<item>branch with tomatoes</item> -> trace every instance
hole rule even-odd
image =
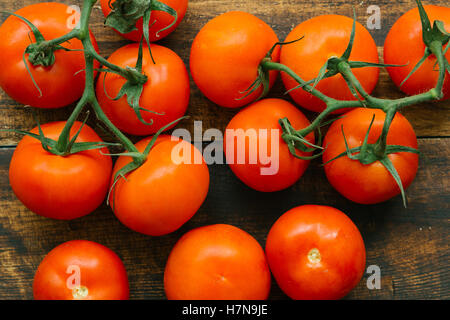
[[[389,155],[407,152],[412,153],[420,152],[414,147],[403,145],[388,144],[387,140],[391,125],[397,113],[401,108],[429,101],[436,101],[449,97],[444,97],[444,83],[446,76],[450,71],[450,64],[445,55],[449,47],[450,34],[445,30],[444,22],[435,19],[433,27],[423,6],[420,1],[416,1],[422,27],[422,37],[425,50],[423,57],[413,66],[409,66],[409,62],[404,65],[386,64],[370,61],[355,61],[351,58],[353,47],[355,43],[356,25],[356,17],[354,18],[348,45],[341,57],[331,56],[320,69],[316,77],[306,82],[288,66],[296,67],[294,59],[298,58],[287,50],[295,51],[295,49],[287,49],[286,57],[287,61],[285,64],[272,61],[273,47],[259,65],[261,79],[268,78],[268,73],[272,70],[283,72],[290,77],[285,83],[290,82],[287,86],[289,92],[300,89],[322,101],[324,105],[319,115],[306,127],[298,130],[294,129],[286,117],[278,120],[283,131],[282,137],[288,146],[292,155],[300,159],[309,160],[311,156],[306,157],[297,155],[296,150],[305,151],[315,148],[322,151],[317,156],[327,153],[324,157],[324,166],[342,157],[359,162],[364,165],[369,165],[376,162],[381,163],[394,179],[401,193],[405,207],[406,199],[402,179],[399,174]],[[317,132],[323,125],[324,119],[331,114],[339,113],[348,108],[362,108],[382,110],[385,114],[382,129],[376,141],[369,143],[369,135],[375,119],[375,114],[367,127],[367,131],[361,145],[350,148],[345,137],[344,127],[341,122],[342,137],[345,145],[345,151],[330,157],[326,149],[328,144],[313,146],[303,138],[312,132]],[[414,91],[414,95],[397,99],[382,99],[371,96],[355,74],[352,69],[387,67],[391,69],[410,67],[411,71],[399,85],[400,89],[430,56],[434,58],[438,74],[435,84],[432,88],[420,88]],[[318,82],[339,74],[353,96],[355,100],[338,100],[317,90]],[[263,86],[262,97],[268,90],[269,83],[262,80],[249,88],[249,92],[256,90],[259,84]],[[284,43],[277,43],[281,46],[288,45],[303,39],[291,41],[289,39],[299,34],[301,28],[292,31]],[[303,105],[301,97],[297,100],[293,94],[293,98]],[[290,87],[293,81],[297,82],[298,86]]]
[[[276,77],[276,72],[280,72],[285,88],[293,100],[302,107],[319,113],[310,124],[303,124],[302,115],[287,116],[288,112],[281,101],[264,102],[260,100],[239,113],[230,123],[229,128],[235,128],[238,121],[241,128],[267,128],[280,128],[285,146],[284,151],[305,162],[302,167],[307,167],[307,161],[322,155],[327,178],[339,192],[350,200],[364,204],[380,203],[400,194],[406,207],[405,189],[414,179],[418,165],[417,139],[411,126],[398,111],[405,107],[425,102],[449,99],[449,62],[450,56],[447,8],[423,5],[416,0],[418,8],[408,12],[399,19],[388,34],[384,49],[384,63],[380,63],[375,42],[368,31],[354,19],[336,15],[319,16],[306,21],[294,28],[283,42],[279,42],[273,30],[257,18],[244,13],[230,12],[211,20],[199,33],[194,40],[191,51],[191,73],[200,90],[211,100],[224,107],[237,108],[260,99],[268,93]],[[299,166],[287,161],[279,166],[292,168],[270,178],[259,176],[257,180],[248,165],[230,165],[239,178],[251,187],[261,191],[276,191],[288,187],[299,179],[304,170],[298,170]],[[397,99],[382,99],[370,95],[377,83],[380,67],[386,67],[396,85],[409,96]],[[244,33],[249,39],[257,39],[257,46],[251,41],[240,43],[240,33]],[[323,142],[321,128],[331,123],[331,127]],[[262,114],[268,118],[266,122],[247,119]],[[276,124],[272,121],[275,112],[280,116]],[[252,67],[257,77],[247,72]]]

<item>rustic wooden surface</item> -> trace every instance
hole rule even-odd
[[[367,266],[374,264],[381,268],[382,286],[381,290],[369,290],[366,286],[367,273],[356,289],[349,294],[350,299],[450,299],[449,230],[449,163],[450,125],[449,116],[450,102],[413,106],[403,112],[413,125],[419,138],[420,166],[416,179],[408,191],[409,205],[406,210],[398,197],[380,205],[365,206],[354,204],[341,197],[328,183],[318,161],[313,161],[303,178],[289,190],[263,195],[249,189],[236,179],[226,165],[210,165],[211,185],[207,199],[197,214],[177,232],[163,237],[148,237],[134,232],[121,225],[106,205],[86,217],[68,222],[54,221],[32,214],[15,197],[8,183],[8,164],[20,136],[0,131],[0,299],[32,299],[32,282],[35,270],[46,253],[62,242],[74,239],[88,239],[104,244],[118,253],[126,265],[131,287],[131,299],[161,299],[165,297],[162,282],[165,263],[171,248],[180,236],[194,227],[216,223],[229,223],[242,228],[254,236],[263,246],[269,228],[282,213],[295,206],[308,203],[325,204],[337,207],[348,214],[359,228],[365,241],[367,252]],[[365,23],[367,16],[366,9],[370,4],[381,6],[382,24],[381,30],[370,30],[380,50],[387,32],[392,24],[402,13],[414,6],[414,1],[359,1],[239,0],[190,0],[186,17],[175,32],[159,43],[174,50],[188,63],[190,44],[196,33],[208,20],[221,13],[231,10],[241,10],[253,13],[271,25],[282,40],[295,25],[308,18],[321,14],[335,13],[351,16],[352,6],[356,8],[359,22]],[[223,109],[206,100],[191,81],[191,100],[188,113],[192,118],[179,125],[191,129],[193,120],[202,120],[204,130],[212,127],[223,129],[236,111]],[[28,130],[34,126],[30,111],[9,98],[0,90],[0,129],[14,128]],[[100,45],[101,53],[106,56],[127,42],[103,26],[101,10],[98,5],[94,11],[91,27]],[[400,97],[401,93],[395,88],[383,70],[375,94],[380,97]],[[39,110],[38,115],[42,123],[65,119],[71,110],[71,106],[58,110]],[[13,11],[38,0],[0,1],[0,11]],[[273,281],[271,299],[286,298]],[[282,97],[283,90],[279,80],[270,96]],[[448,6],[446,0],[424,2]],[[79,0],[62,1],[69,4],[80,4]],[[2,14],[0,23],[7,17]]]

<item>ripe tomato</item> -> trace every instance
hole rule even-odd
[[[108,190],[112,166],[111,157],[101,153],[108,153],[107,148],[86,151],[66,156],[58,156],[44,150],[40,141],[29,136],[24,136],[14,152],[9,169],[9,178],[12,189],[21,202],[30,210],[45,217],[66,220],[77,218],[88,214],[93,211],[103,202]],[[66,122],[52,122],[41,126],[46,137],[56,140],[61,132]],[[85,124],[75,142],[97,142],[101,141],[97,134]],[[71,137],[79,130],[81,123],[76,121],[71,130]],[[34,128],[31,132],[38,134],[38,128]]]
[[[368,165],[363,165],[357,160],[351,160],[346,155],[325,165],[325,170],[328,180],[338,192],[352,201],[363,204],[372,204],[385,201],[399,194],[400,190],[393,177],[383,165],[378,161]],[[344,138],[341,129],[342,125],[350,149],[361,146],[373,116],[375,117],[368,139],[368,144],[375,143],[381,133],[385,118],[385,113],[377,109],[358,108],[349,112],[342,118],[334,122],[326,134],[323,145],[327,146],[323,155],[324,163],[346,151]],[[398,145],[410,147],[417,149],[417,140],[413,128],[405,117],[398,113],[391,124],[387,139],[387,145]],[[405,189],[410,185],[416,174],[418,167],[418,155],[410,152],[392,153],[388,156],[399,174]]]
[[[188,4],[188,0],[158,0],[177,11],[178,18],[175,24],[171,27],[157,34],[157,32],[170,25],[174,19],[170,14],[162,11],[152,11],[149,25],[151,26],[149,29],[149,40],[152,42],[162,39],[174,31],[181,22],[185,15]],[[129,40],[134,41],[140,41],[143,34],[142,28],[143,20],[141,17],[136,23],[136,30],[123,34],[114,29],[119,34]],[[101,8],[105,17],[107,17],[111,11],[111,5],[116,0],[100,0]]]
[[[149,79],[144,85],[139,103],[140,107],[162,114],[157,114],[143,110],[140,112],[145,122],[150,122],[153,118],[153,124],[149,125],[141,122],[135,112],[127,101],[127,95],[115,101],[111,98],[115,98],[126,81],[122,76],[111,73],[99,77],[96,88],[96,94],[101,107],[110,120],[121,130],[133,135],[146,135],[155,133],[163,126],[183,116],[188,108],[190,90],[188,73],[182,59],[174,52],[167,48],[153,44],[151,48],[156,64],[153,63],[147,48],[143,47],[143,72]],[[107,61],[124,68],[128,66],[135,67],[139,48],[139,44],[130,44],[116,50]]]
[[[31,42],[35,42],[34,36],[27,24],[15,16],[9,16],[0,27],[0,76],[0,86],[13,99],[23,104],[41,108],[56,108],[66,106],[80,98],[83,92],[85,79],[85,64],[83,51],[70,51],[58,50],[54,52],[55,58],[54,64],[48,67],[34,66],[27,60],[27,64],[42,93],[42,97],[34,84],[23,62],[23,55],[26,48]],[[40,31],[46,40],[50,40],[62,36],[71,31],[80,17],[72,12],[66,4],[49,2],[30,5],[14,12],[18,15],[22,16],[31,21]],[[66,48],[76,50],[84,49],[80,40],[72,39],[62,44]],[[94,48],[98,51],[97,45],[94,36],[90,34]],[[99,66],[96,61],[95,67]],[[70,22],[74,22],[72,27]]]
[[[151,236],[165,235],[178,229],[193,216],[200,207],[206,197],[209,186],[209,173],[208,168],[199,150],[186,141],[166,135],[158,137],[147,158],[146,162],[139,168],[126,175],[126,180],[122,178],[118,180],[112,192],[111,206],[118,219],[125,225],[131,229]],[[131,161],[130,157],[122,156],[117,159],[113,172],[113,178],[115,173]],[[142,140],[135,145],[141,153],[150,142],[150,137]],[[200,162],[195,161],[200,158]]]
[[[322,300],[339,299],[348,294],[359,282],[364,272],[366,258],[364,242],[359,231],[352,221],[342,212],[332,207],[316,205],[304,205],[292,209],[281,216],[272,227],[268,235],[266,245],[266,253],[270,268],[280,288],[292,299]]]
[[[262,92],[262,87],[256,90],[246,98],[238,100],[246,94],[242,93],[257,79],[259,64],[271,48],[279,40],[270,26],[258,18],[248,13],[237,11],[232,11],[221,15],[211,20],[202,28],[193,41],[190,57],[190,66],[192,77],[202,93],[209,99],[220,106],[234,108],[243,106],[255,100]],[[272,55],[272,60],[277,62],[279,58],[279,50],[277,46]],[[276,71],[270,71],[270,87],[274,82],[277,75]]]
[[[166,265],[164,276],[164,285],[167,298],[171,300],[258,300],[267,299],[270,290],[271,280],[269,268],[263,250],[257,241],[250,235],[244,231],[234,226],[222,224],[216,224],[195,229],[188,232],[177,242],[171,252]]]
[[[405,93],[409,95],[418,94],[429,90],[435,87],[438,77],[438,72],[435,72],[436,57],[432,54],[427,58],[419,69],[415,71],[404,84],[400,88],[400,85],[424,54],[425,50],[425,45],[422,38],[422,27],[418,10],[419,9],[415,8],[402,15],[394,24],[387,35],[384,46],[384,57],[385,63],[390,64],[407,65],[402,67],[388,68],[387,69],[391,78],[398,87]],[[435,20],[443,21],[447,32],[450,32],[450,8],[446,7],[430,5],[425,5],[424,7],[432,25]],[[450,77],[447,71],[443,87],[444,99],[450,98]],[[446,59],[450,62],[450,49],[446,54]]]
[[[321,68],[330,57],[341,57],[347,47],[352,29],[353,19],[338,15],[322,15],[308,20],[295,27],[286,38],[286,42],[294,40],[304,36],[302,40],[291,44],[285,45],[281,48],[280,62],[288,67],[306,81],[316,78]],[[349,61],[360,61],[378,63],[379,59],[376,45],[371,35],[360,23],[356,23],[356,30],[353,48]],[[355,100],[344,79],[340,74],[322,80],[317,84],[316,89],[333,98],[341,100]],[[300,105],[306,109],[319,112],[325,109],[325,103],[300,88],[290,91],[291,97]],[[378,80],[379,72],[378,68],[367,67],[363,68],[353,69],[353,72],[365,90],[369,93],[373,91]],[[286,74],[282,73],[282,79],[287,91],[295,87],[299,84]]]
[[[72,240],[64,243],[51,250],[38,267],[34,278],[33,287],[34,298],[37,300],[126,300],[129,296],[129,287],[128,280],[125,268],[121,260],[113,251],[106,247],[95,242],[83,240]]]
[[[282,131],[278,119],[287,117],[295,129],[302,129],[310,124],[307,118],[296,108],[290,103],[280,99],[265,99],[254,103],[237,113],[227,126],[224,141],[224,150],[228,164],[237,177],[247,185],[256,190],[266,192],[279,191],[292,185],[301,177],[308,165],[309,161],[297,159],[289,152],[287,145],[281,137]],[[314,133],[307,136],[309,142],[314,143]],[[298,155],[305,156],[311,155],[311,153],[298,152]]]

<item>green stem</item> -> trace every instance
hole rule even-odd
[[[377,156],[379,159],[383,158],[386,154],[387,142],[387,138],[391,124],[395,116],[396,112],[396,111],[393,107],[386,112],[386,115],[382,130],[382,132],[379,137],[376,143],[375,144],[375,149],[374,151]]]
[[[434,96],[434,98],[439,100],[443,98],[443,88],[446,72],[446,68],[445,63],[446,65],[445,57],[442,46],[442,43],[438,41],[433,41],[430,45],[430,49],[433,54],[435,55],[438,63],[439,69],[439,74],[437,82],[435,88],[436,92],[432,92]]]
[[[40,43],[40,47],[44,48],[59,45],[72,39],[78,37],[79,31],[78,29],[72,29],[70,32],[60,37],[45,41]]]
[[[260,65],[267,70],[276,70],[284,72],[290,76],[301,85],[303,86],[302,89],[310,93],[314,96],[325,102],[327,105],[332,104],[340,107],[335,110],[338,110],[339,108],[356,107],[362,106],[362,104],[358,101],[351,100],[345,101],[346,100],[340,101],[332,98],[322,93],[311,86],[293,71],[288,67],[282,64],[267,60],[263,60]]]
[[[134,152],[139,153],[139,151],[133,143],[113,124],[105,114],[99,104],[96,98],[94,98],[91,102],[93,108],[95,112],[98,119],[104,123],[117,138],[123,145],[128,152]]]
[[[382,109],[387,112],[387,106],[389,105],[389,101],[382,99],[376,98],[367,93],[359,81],[353,73],[350,66],[347,61],[343,61],[338,64],[338,70],[341,74],[358,92],[364,99],[364,103],[365,107],[378,108]]]
[[[129,81],[133,83],[146,83],[148,79],[147,76],[139,72],[133,68],[122,68],[109,62],[109,61],[96,52],[94,48],[89,41],[88,47],[85,48],[85,50],[89,50],[92,54],[95,59],[101,64],[107,68],[119,74]]]

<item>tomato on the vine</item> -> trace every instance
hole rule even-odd
[[[162,3],[166,4],[177,12],[177,21],[169,29],[162,30],[172,24],[174,20],[174,17],[165,12],[157,10],[152,10],[149,25],[149,39],[151,42],[163,39],[165,37],[174,31],[181,22],[185,15],[188,4],[188,0],[158,0]],[[132,41],[140,41],[143,34],[143,19],[141,18],[137,21],[135,26],[137,29],[125,34],[121,33],[114,29],[119,34],[125,38]],[[106,18],[111,13],[111,5],[116,0],[101,0],[100,3],[102,11]]]
[[[353,19],[339,15],[322,15],[303,22],[293,29],[286,38],[285,43],[304,37],[300,41],[284,45],[281,50],[280,63],[286,65],[304,80],[308,81],[317,77],[321,68],[329,58],[342,56],[349,42],[353,23]],[[349,61],[358,61],[375,63],[379,62],[376,44],[369,32],[357,21],[354,42]],[[342,76],[338,74],[329,78],[322,79],[315,88],[326,95],[339,100],[356,100]],[[294,101],[306,109],[318,112],[324,110],[325,106],[324,102],[301,88],[298,88],[289,92]],[[370,94],[375,87],[378,80],[379,72],[378,68],[370,67],[356,68],[352,70],[364,89]],[[287,90],[297,87],[298,83],[287,74],[282,73],[282,79]]]
[[[308,166],[309,161],[296,158],[290,152],[286,143],[282,138],[281,128],[278,119],[288,118],[293,128],[297,130],[307,127],[310,123],[306,117],[298,109],[288,102],[280,99],[263,99],[247,107],[236,114],[227,126],[224,138],[224,150],[228,164],[237,177],[247,185],[256,190],[265,192],[278,191],[286,188],[297,182]],[[310,133],[306,138],[310,143],[314,143],[314,134]],[[310,156],[311,153],[297,151],[298,156]]]
[[[364,272],[366,257],[364,242],[358,229],[352,221],[342,212],[329,206],[311,205],[304,205],[292,209],[282,215],[272,227],[268,235],[266,245],[266,252],[269,265],[278,285],[287,295],[293,299],[305,300],[340,299],[349,293],[359,282]]]
[[[45,258],[43,259],[36,272],[33,284],[33,292],[35,300],[126,300],[129,296],[129,287],[128,280],[125,268],[121,260],[113,251],[106,247],[95,242],[83,240],[73,240],[61,244],[49,252]]]
[[[169,255],[164,274],[164,287],[167,298],[171,300],[257,300],[267,299],[270,290],[271,282],[270,273],[264,252],[258,242],[246,232],[234,226],[222,224],[217,224],[198,228],[190,231],[180,238]]]
[[[195,37],[192,45],[190,57],[190,67],[192,76],[200,91],[209,99],[220,106],[232,108],[244,106],[259,97],[262,92],[262,86],[246,97],[244,91],[249,88],[257,78],[259,64],[274,44],[278,42],[278,38],[272,28],[260,19],[251,14],[238,11],[231,11],[216,17],[208,22]],[[278,46],[272,53],[272,60],[276,62],[280,59]],[[273,84],[277,75],[277,71],[270,71],[270,88]]]
[[[405,93],[409,95],[413,95],[425,92],[435,87],[437,82],[438,76],[436,64],[437,60],[434,55],[430,55],[416,71],[402,84],[402,83],[410,73],[425,53],[425,45],[422,38],[422,26],[418,9],[414,8],[403,15],[394,23],[387,36],[384,45],[384,61],[388,64],[402,65],[399,67],[391,67],[387,68],[390,76],[394,83]],[[424,8],[432,25],[435,20],[442,21],[447,32],[450,32],[450,8],[441,6],[429,5],[425,5]],[[444,99],[450,99],[450,76],[447,71],[443,87]],[[450,50],[448,50],[445,56],[448,62],[450,60]]]
[[[178,229],[194,215],[200,207],[206,197],[209,186],[209,173],[208,168],[199,150],[190,143],[175,137],[161,134],[157,139],[143,165],[128,174],[123,178],[118,179],[111,192],[111,206],[118,219],[125,225],[131,229],[144,234],[155,236],[168,234]],[[114,176],[116,172],[132,161],[129,156],[120,156],[114,166],[112,183],[114,183]],[[147,137],[136,144],[137,149],[142,153],[152,138]]]
[[[23,104],[41,108],[55,108],[67,106],[81,97],[84,88],[85,78],[85,63],[82,42],[75,38],[60,45],[72,51],[59,49],[54,52],[55,59],[53,64],[47,67],[41,66],[33,66],[28,60],[28,53],[24,56],[28,67],[42,94],[42,97],[28,72],[23,60],[25,49],[36,39],[26,23],[18,17],[10,15],[0,27],[0,80],[0,86],[13,99]],[[68,6],[61,3],[50,2],[30,5],[18,10],[15,14],[24,17],[37,27],[47,41],[64,35],[71,31],[79,19],[79,15],[72,13]],[[96,51],[98,48],[94,36],[90,33],[91,41]],[[98,66],[97,61],[94,66]]]
[[[389,171],[378,161],[366,165],[357,160],[352,160],[345,155],[330,162],[327,162],[346,151],[346,147],[343,132],[347,141],[349,149],[361,146],[373,117],[375,116],[368,138],[369,145],[375,143],[381,134],[386,115],[381,109],[357,108],[347,113],[331,125],[324,139],[323,145],[326,146],[323,156],[326,176],[334,188],[345,197],[352,201],[363,204],[371,204],[383,202],[401,193],[399,187]],[[398,112],[392,121],[387,138],[387,144],[403,146],[417,149],[417,138],[411,125],[405,117]],[[418,154],[409,152],[390,153],[388,156],[399,175],[405,190],[412,182],[418,169]]]
[[[88,214],[95,210],[104,200],[108,191],[112,167],[111,157],[107,155],[108,151],[107,147],[100,149],[88,150],[65,156],[56,155],[44,150],[40,141],[30,136],[24,136],[16,148],[11,160],[9,170],[9,178],[12,189],[20,201],[29,209],[37,214],[50,218],[68,220],[80,217]],[[43,124],[41,128],[45,136],[50,139],[57,140],[66,122],[62,121]],[[85,124],[75,142],[102,142],[99,137],[92,128]],[[70,132],[70,137],[74,136],[80,128],[81,122],[75,122]],[[38,127],[30,131],[35,134],[39,134]]]
[[[156,63],[152,61],[147,47],[143,46],[142,67],[142,72],[149,78],[143,87],[139,102],[140,112],[145,123],[140,120],[133,108],[129,105],[126,95],[117,100],[113,100],[127,80],[119,75],[111,73],[99,76],[96,87],[96,94],[100,105],[112,123],[125,132],[136,135],[146,135],[155,133],[162,127],[184,115],[188,107],[190,90],[188,73],[182,60],[175,52],[165,47],[153,44],[151,50]],[[108,59],[109,62],[123,68],[136,66],[139,48],[139,44],[129,44],[114,51]]]

